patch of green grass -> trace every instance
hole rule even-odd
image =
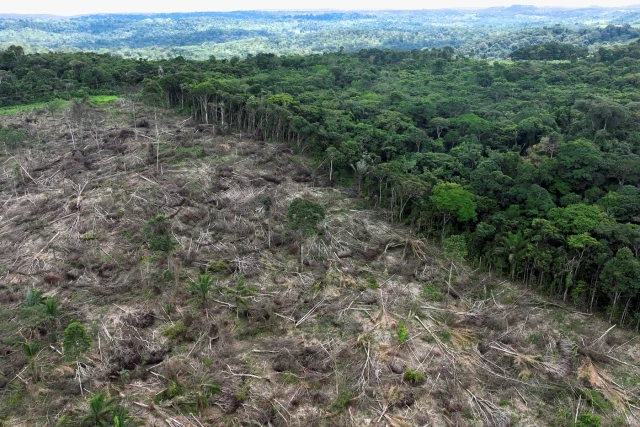
[[[640,374],[631,373],[627,372],[624,372],[619,375],[618,376],[618,381],[624,386],[630,388],[634,388],[640,385]]]
[[[282,372],[281,371],[280,376],[283,382],[286,384],[294,385],[300,383],[300,380],[298,376],[293,373],[289,372]]]
[[[257,327],[254,325],[248,324],[248,321],[246,327],[242,328],[237,328],[240,330],[235,334],[235,338],[239,341],[244,341],[249,339],[263,336],[267,336],[273,332],[270,328],[264,327]],[[242,319],[238,319],[239,322],[245,321]]]
[[[16,106],[4,107],[0,108],[0,116],[4,116],[13,115],[17,114],[31,111],[35,109],[41,109],[45,107],[46,103],[41,101],[40,103],[36,103]]]
[[[142,263],[152,264],[157,262],[163,258],[160,252],[155,252],[150,255],[144,257],[139,261]]]
[[[376,278],[373,274],[368,274],[364,277],[366,277],[366,288],[368,289],[375,290],[379,289],[379,285]]]
[[[7,405],[11,408],[15,408],[19,406],[21,401],[27,396],[28,392],[25,387],[21,384],[16,382],[16,385],[12,387],[10,391],[10,395],[7,401]]]
[[[512,406],[511,403],[512,402],[508,399],[503,398],[503,399],[500,400],[498,405],[501,406]]]
[[[14,106],[4,107],[0,107],[0,116],[5,116],[18,114],[32,111],[38,109],[42,109],[47,108],[48,102],[39,102],[35,103]],[[89,97],[89,102],[95,105],[103,105],[117,101],[120,97],[112,95],[98,95]],[[68,100],[61,100],[60,105],[64,108],[68,107],[72,103]]]
[[[341,412],[345,410],[348,406],[351,400],[354,396],[352,392],[348,391],[341,391],[337,397],[333,405],[333,407],[337,410]]]
[[[561,311],[556,311],[553,315],[554,320],[559,324],[560,324],[564,323],[565,319],[564,313],[560,312]]]
[[[528,336],[527,341],[532,344],[539,347],[543,345],[544,345],[544,339],[541,333],[533,333]]]
[[[449,331],[445,330],[441,330],[438,334],[443,342],[448,343],[451,341],[451,335]]]
[[[110,95],[99,95],[95,96],[90,96],[89,101],[93,104],[97,105],[101,105],[111,103],[116,101],[120,98],[118,96]]]
[[[336,325],[333,318],[325,315],[318,315],[315,323],[311,326],[307,326],[304,330],[311,330],[315,334],[328,334],[336,331]],[[306,312],[309,310],[305,308]],[[337,331],[340,333],[343,331]],[[305,325],[303,322],[303,326]]]
[[[425,295],[429,301],[438,302],[442,301],[444,300],[444,296],[443,292],[442,292],[433,285],[426,285],[423,287],[423,291]]]
[[[323,277],[319,286],[320,289],[323,289],[327,287],[335,286],[339,286],[340,284],[340,276],[336,271],[332,270],[330,270],[330,271],[326,273],[324,277]]]
[[[312,292],[314,296],[316,295],[325,288],[324,283],[321,281],[315,283],[312,289]]]
[[[181,163],[191,159],[199,159],[203,158],[207,156],[206,150],[202,146],[196,145],[195,146],[187,147],[178,146],[174,147],[172,151],[169,155],[171,163]]]

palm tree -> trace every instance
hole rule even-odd
[[[25,340],[22,344],[24,354],[27,359],[29,363],[29,366],[32,372],[32,378],[36,383],[39,378],[39,371],[37,362],[38,346],[36,343],[31,343]]]
[[[107,426],[111,423],[113,414],[116,408],[114,406],[115,398],[107,398],[105,391],[94,395],[89,401],[89,412],[82,420],[82,425],[89,426],[101,426],[99,427]]]
[[[56,297],[47,297],[45,300],[45,311],[49,319],[52,337],[53,342],[57,342],[57,318],[60,314],[59,301]]]
[[[25,305],[28,307],[33,307],[39,304],[41,301],[44,291],[38,290],[34,288],[30,288],[27,292]]]
[[[127,411],[124,407],[118,406],[113,412],[113,423],[112,421],[114,427],[132,427],[136,426],[141,425],[140,421],[135,418],[130,416]]]
[[[520,261],[525,257],[529,244],[523,234],[519,231],[515,233],[508,232],[506,236],[502,236],[498,241],[498,245],[494,250],[494,254],[499,255],[504,255],[506,256],[510,266],[510,272],[511,280],[514,280],[517,266]]]
[[[228,288],[227,292],[234,301],[236,306],[236,316],[239,317],[240,312],[246,313],[251,306],[250,297],[256,295],[256,289],[252,286],[246,284],[246,278],[243,276],[239,276],[236,282],[236,286],[233,288]]]
[[[198,275],[198,281],[190,280],[186,289],[191,293],[199,300],[204,308],[206,306],[207,296],[213,285],[213,280],[209,274]]]

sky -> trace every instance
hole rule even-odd
[[[484,0],[475,1],[469,0],[426,1],[406,0],[313,0],[304,2],[299,0],[244,0],[240,2],[228,1],[223,2],[212,0],[191,0],[183,2],[172,2],[152,0],[119,0],[97,1],[67,0],[41,0],[19,1],[3,0],[0,6],[0,14],[37,14],[72,15],[98,13],[131,13],[138,12],[147,13],[242,10],[324,10],[328,9],[349,10],[416,9],[460,8],[476,8],[496,6],[509,6],[513,4],[528,4],[538,6],[573,7],[584,7],[588,5],[595,5],[611,7],[622,7],[636,4],[640,4],[640,0]]]

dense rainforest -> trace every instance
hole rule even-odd
[[[306,54],[337,51],[342,47],[348,53],[370,48],[407,50],[451,46],[465,55],[491,59],[508,57],[515,50],[531,45],[550,43],[570,44],[593,51],[600,47],[628,42],[640,36],[637,26],[640,22],[640,11],[637,7],[615,8],[586,7],[579,9],[539,8],[528,6],[513,6],[468,10],[451,10],[336,12],[251,11],[119,15],[93,15],[70,17],[0,15],[0,49],[18,43],[28,52],[45,52],[49,50],[94,51],[130,58],[166,59],[180,55],[190,59],[207,59],[212,55],[222,58],[262,53],[291,54]],[[566,56],[552,59],[570,59]],[[551,59],[531,57],[527,59]]]
[[[327,185],[355,185],[371,206],[387,210],[390,222],[410,224],[416,233],[438,240],[451,258],[464,258],[484,269],[498,271],[541,292],[553,294],[585,311],[604,311],[610,321],[638,328],[640,324],[640,45],[636,43],[599,51],[589,58],[560,62],[491,62],[460,57],[453,48],[405,51],[368,49],[353,53],[342,52],[302,56],[248,55],[246,59],[192,61],[179,57],[162,61],[126,60],[105,54],[83,53],[25,54],[22,48],[13,46],[0,53],[0,106],[5,106],[97,94],[108,94],[139,98],[151,105],[173,108],[224,134],[243,132],[268,141],[288,142],[296,150],[314,157]],[[6,127],[0,135],[3,144],[10,145],[13,131]]]

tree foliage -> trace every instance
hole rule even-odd
[[[85,326],[77,322],[72,322],[66,328],[63,335],[63,346],[65,354],[70,357],[77,357],[89,350],[91,343],[91,339],[86,330]]]
[[[325,217],[325,208],[320,204],[316,202],[300,198],[296,198],[291,203],[288,209],[287,215],[287,219],[292,229],[296,230],[306,235],[313,234],[316,230],[318,225]]]

